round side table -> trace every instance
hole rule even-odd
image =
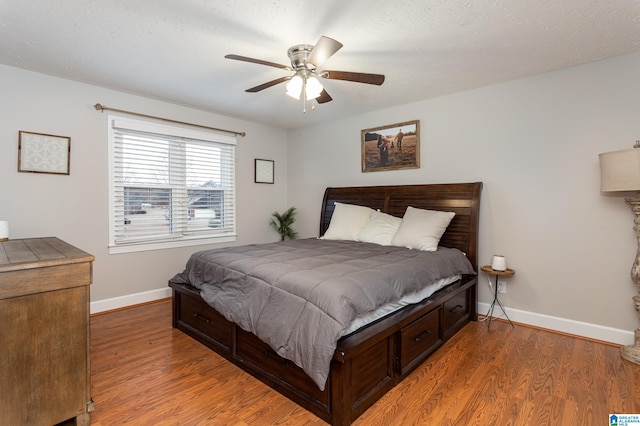
[[[515,270],[507,268],[505,271],[499,271],[495,270],[489,265],[481,266],[481,270],[489,275],[495,276],[494,298],[489,309],[487,313],[488,323],[488,328],[490,328],[490,325],[493,318],[493,314],[496,303],[497,303],[510,324],[514,327],[514,325],[509,318],[503,306],[498,298],[498,283],[499,277],[510,277],[515,274]]]

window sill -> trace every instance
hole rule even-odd
[[[135,243],[109,246],[109,254],[118,254],[135,252],[159,250],[202,245],[216,244],[232,242],[236,241],[236,235],[228,235],[228,236],[204,238],[194,238],[190,239],[186,238],[174,241],[167,241],[148,243],[150,242],[140,243]]]

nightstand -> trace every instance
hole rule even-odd
[[[493,318],[493,314],[496,303],[498,304],[510,324],[514,327],[505,310],[498,298],[498,283],[499,277],[510,277],[515,274],[515,270],[507,268],[505,271],[499,271],[495,270],[489,265],[481,266],[481,270],[489,275],[495,276],[494,299],[487,314],[488,322],[488,328],[490,328],[490,325]]]

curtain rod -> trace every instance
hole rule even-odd
[[[98,103],[94,106],[96,110],[103,112],[106,110],[129,114],[154,119],[165,121],[178,124],[182,124],[211,130],[224,132],[233,134],[244,137],[247,134],[244,132],[240,132],[211,127],[202,125],[179,121],[160,117],[143,114],[109,107],[108,107]]]

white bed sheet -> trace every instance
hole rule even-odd
[[[377,309],[364,314],[357,317],[347,329],[343,332],[342,337],[352,333],[360,328],[377,320],[408,305],[417,303],[432,295],[432,294],[450,284],[460,279],[462,275],[455,275],[453,276],[444,278],[416,292],[407,295],[398,301],[383,305]]]

